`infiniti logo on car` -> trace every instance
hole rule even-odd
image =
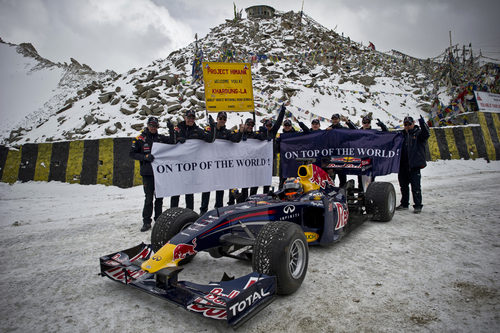
[[[283,210],[284,213],[287,214],[293,213],[295,210],[295,206],[291,205],[288,205],[284,207]]]

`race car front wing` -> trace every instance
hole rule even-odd
[[[100,258],[101,276],[106,276],[113,280],[136,288],[171,302],[188,310],[213,319],[226,320],[228,324],[234,327],[238,327],[273,301],[276,294],[276,278],[254,272],[236,279],[224,277],[221,282],[211,282],[206,285],[197,284],[186,281],[178,281],[178,273],[183,269],[179,267],[167,267],[155,273],[149,273],[141,269],[141,264],[153,254],[151,246],[143,243],[132,248],[110,254]]]

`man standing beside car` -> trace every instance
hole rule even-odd
[[[400,204],[395,210],[407,210],[409,205],[409,186],[411,185],[414,206],[414,213],[417,214],[421,213],[422,209],[421,176],[420,170],[426,166],[425,149],[425,144],[430,136],[430,130],[421,115],[419,121],[420,126],[416,125],[413,117],[407,116],[403,120],[404,128],[401,132],[404,138],[402,148],[398,178],[402,196]]]
[[[159,125],[158,118],[154,117],[150,117],[147,122],[147,127],[133,140],[131,149],[128,155],[132,158],[139,161],[140,165],[140,175],[142,176],[143,186],[145,197],[144,205],[142,214],[143,220],[143,225],[140,231],[143,232],[149,230],[151,226],[153,210],[153,199],[155,195],[155,187],[153,170],[151,163],[154,159],[154,157],[151,153],[151,149],[154,142],[169,143],[173,143],[172,134],[171,132],[169,137],[158,134],[158,129]],[[154,201],[154,221],[161,215],[162,211],[163,198],[156,197]]]

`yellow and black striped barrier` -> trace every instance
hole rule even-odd
[[[25,144],[18,150],[10,150],[4,146],[0,147],[0,178],[2,182],[12,183],[16,181],[52,181],[52,180],[71,183],[115,185],[124,188],[142,184],[142,179],[139,175],[139,164],[128,156],[133,138],[108,138],[106,139],[34,144]]]
[[[139,173],[139,162],[129,158],[129,152],[133,138],[107,138],[105,139],[33,144],[25,144],[18,150],[10,150],[6,147],[0,145],[0,181],[8,183],[13,183],[17,181],[57,181],[84,184],[101,184],[118,186],[124,188],[142,184],[142,178]],[[431,128],[426,150],[427,160],[452,159],[467,159],[484,158],[488,160],[500,160],[500,114],[477,112],[467,115],[468,125]],[[275,176],[280,166],[276,159],[274,166]]]
[[[468,125],[459,126],[437,127],[430,128],[430,137],[427,144],[427,160],[450,159],[467,159],[484,158],[488,160],[500,160],[500,146],[499,142],[500,134],[500,114],[496,113],[475,112],[463,117],[468,121]]]

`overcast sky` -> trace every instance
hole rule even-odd
[[[150,64],[153,60],[167,57],[169,53],[194,41],[195,32],[202,38],[214,27],[233,17],[233,1],[225,0],[0,0],[0,36],[4,41],[18,44],[24,42],[31,42],[42,56],[56,62],[69,62],[70,56],[100,72],[108,68],[122,73],[134,67],[140,67]],[[378,50],[385,51],[395,49],[415,57],[424,58],[437,56],[450,44],[448,31],[452,30],[452,44],[471,44],[477,50],[482,49],[483,55],[500,60],[500,1],[496,0],[327,0],[304,0],[304,12],[323,25],[366,45],[372,40]],[[267,4],[281,11],[300,11],[303,0],[284,0],[266,1],[234,0],[239,10],[255,4]]]

